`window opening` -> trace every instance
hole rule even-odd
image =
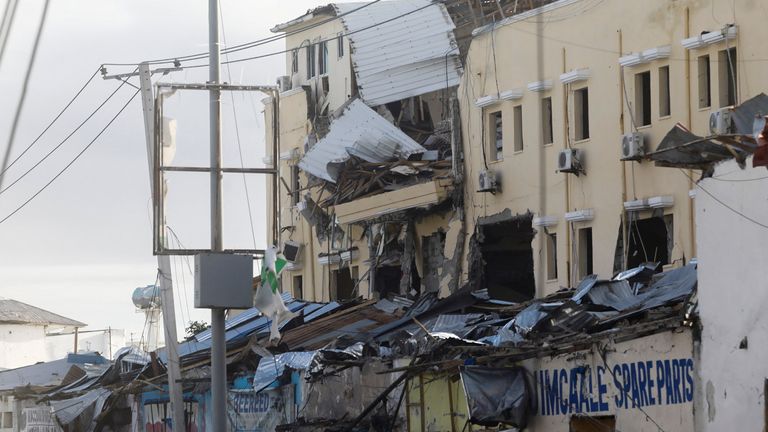
[[[659,116],[663,117],[671,115],[671,104],[669,74],[669,66],[663,66],[658,69],[659,93]]]
[[[593,262],[593,242],[592,227],[579,229],[578,243],[579,273],[580,278],[583,278],[594,273]]]
[[[514,106],[513,113],[514,142],[514,151],[517,152],[523,151],[524,147],[523,138],[523,128],[522,109],[522,105]]]
[[[710,85],[710,59],[709,55],[705,55],[698,58],[698,72],[699,104],[699,108],[706,108],[711,106]]]
[[[542,111],[542,141],[544,145],[553,143],[553,130],[552,107],[552,101],[551,97],[547,97],[542,99],[542,103],[541,107]]]
[[[650,71],[635,74],[635,117],[638,126],[646,126],[651,124],[651,82]]]
[[[718,52],[719,95],[720,107],[732,106],[736,104],[737,86],[737,56],[736,47]]]
[[[574,127],[575,131],[575,140],[582,140],[590,138],[589,122],[589,113],[588,88],[577,89],[574,93],[574,115],[575,123]]]

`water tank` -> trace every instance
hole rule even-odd
[[[136,288],[132,295],[132,300],[135,306],[140,309],[147,309],[161,306],[160,287],[155,285],[147,285],[149,286]]]

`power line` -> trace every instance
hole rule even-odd
[[[38,196],[46,189],[79,159],[97,140],[112,124],[127,107],[140,91],[136,91],[131,97],[123,106],[112,118],[107,124],[69,163],[63,168],[48,182],[29,198],[9,214],[2,219],[0,219],[0,224],[5,222],[22,209]]]
[[[0,171],[0,175],[4,174],[9,169],[35,145],[41,138],[67,110],[82,93],[97,75],[100,69],[96,69],[92,75],[73,97],[36,138],[12,161],[5,168]]]
[[[222,50],[221,54],[227,54],[244,50],[281,40],[293,35],[298,34],[336,20],[365,8],[381,1],[382,0],[374,0],[360,6],[322,21],[302,27],[296,30],[244,43]],[[206,52],[176,57],[163,58],[146,61],[149,64],[161,64],[174,63],[180,61],[186,61],[203,59],[208,57],[210,53]],[[134,66],[140,64],[138,63],[104,63],[103,66]]]
[[[740,216],[745,219],[763,228],[768,229],[768,225],[760,222],[750,217],[728,205],[706,189],[699,183],[694,180],[690,175],[683,170],[679,169],[680,172],[692,181],[696,183],[696,186],[725,208]]]
[[[30,57],[19,100],[13,121],[11,130],[1,167],[0,178],[0,188],[2,185],[5,170],[9,160],[13,144],[18,127],[20,116],[26,100],[27,91],[33,70],[39,46],[49,7],[50,0],[45,0],[34,43]],[[5,48],[5,40],[2,47]]]
[[[0,195],[1,195],[20,181],[41,164],[64,144],[89,121],[122,87],[127,81],[121,81],[121,84],[87,117],[71,132],[58,144],[52,149],[41,159],[10,184],[4,188],[0,189]],[[26,152],[31,146],[31,145],[24,151]],[[10,168],[10,164],[6,169]],[[4,170],[0,175],[4,174]]]
[[[9,38],[16,11],[17,10],[18,0],[8,0],[5,7],[2,20],[0,23],[0,65],[1,65],[7,42]]]

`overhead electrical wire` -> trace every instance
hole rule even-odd
[[[128,106],[134,98],[138,95],[140,91],[136,91],[121,108],[99,132],[82,150],[49,181],[30,197],[14,210],[0,220],[0,224],[5,222],[25,207],[45,190],[77,161],[98,139],[114,122],[119,116]]]
[[[10,157],[20,118],[26,99],[28,89],[35,63],[40,42],[47,16],[50,3],[50,0],[45,0],[37,30],[33,46],[22,87],[20,96],[12,124],[10,135],[8,139],[7,145],[0,169],[0,187],[2,187],[4,173]],[[2,47],[5,47],[5,40]]]
[[[274,42],[288,37],[326,24],[363,9],[381,1],[382,0],[374,0],[360,6],[322,21],[308,25],[293,31],[252,41],[237,45],[221,50],[221,54],[227,54],[244,50]],[[175,57],[171,57],[151,60],[143,62],[131,63],[104,63],[103,66],[135,66],[141,63],[146,63],[152,65],[174,63],[180,61],[186,61],[203,59],[208,57],[210,53],[206,52]]]
[[[81,122],[58,144],[54,147],[37,162],[7,186],[1,189],[0,190],[0,195],[1,195],[20,181],[39,166],[63,145],[76,133],[97,113],[112,99],[112,97],[127,83],[122,80],[120,85],[103,101]],[[26,152],[32,145],[23,151]],[[0,175],[5,172],[4,170]],[[19,159],[17,158],[14,162]]]
[[[9,169],[24,156],[61,117],[90,84],[99,72],[99,68],[98,67],[86,82],[44,129],[22,152],[3,169],[0,171],[0,175],[5,173]]]
[[[0,21],[0,66],[2,62],[3,55],[5,51],[7,40],[9,39],[11,30],[18,4],[18,0],[8,0],[3,13],[2,21]]]
[[[696,186],[708,195],[714,200],[727,209],[743,218],[748,221],[754,223],[754,224],[763,228],[768,229],[768,224],[762,223],[751,217],[730,206],[724,202],[697,182],[687,173],[683,170],[679,169],[680,172],[696,184]]]

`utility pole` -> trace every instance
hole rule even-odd
[[[164,333],[166,344],[167,357],[168,383],[171,407],[172,426],[182,425],[181,431],[185,429],[183,398],[181,384],[180,366],[178,352],[175,310],[174,303],[170,256],[166,255],[157,255],[162,312],[164,321]],[[150,186],[154,184],[154,153],[155,127],[154,122],[155,118],[154,97],[151,79],[152,72],[149,67],[148,63],[141,63],[139,67],[140,84],[144,117],[145,131],[150,178]],[[158,202],[156,196],[153,201]],[[160,221],[164,225],[166,221]]]
[[[222,169],[221,96],[221,91],[217,85],[220,84],[219,7],[219,0],[209,0],[209,65],[210,103],[209,107],[210,117],[209,127],[210,139],[210,154],[211,176],[210,180],[211,210],[211,248],[213,252],[223,252],[222,207]],[[226,432],[226,400],[227,396],[226,367],[225,314],[225,308],[211,308],[212,343],[211,354],[213,432]]]

